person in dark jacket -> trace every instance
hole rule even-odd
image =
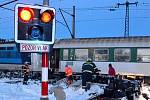
[[[95,70],[97,69],[95,64],[93,63],[91,59],[88,59],[82,66],[82,88],[86,90],[86,91],[90,89],[90,84],[92,81],[92,75],[97,72]]]
[[[116,71],[115,70],[112,66],[112,64],[109,64],[108,67],[109,67],[108,74],[111,76],[115,76],[116,75]]]
[[[29,70],[29,65],[26,61],[25,64],[23,67],[23,71],[24,75],[23,84],[26,84],[26,86],[29,78],[30,68]]]

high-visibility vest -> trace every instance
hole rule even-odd
[[[67,67],[66,66],[65,71],[66,76],[71,76],[72,74],[72,68],[71,67]]]

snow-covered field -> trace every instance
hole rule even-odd
[[[28,85],[23,85],[22,82],[16,82],[18,81],[22,81],[22,79],[12,79],[12,80],[4,78],[5,79],[0,79],[0,100],[40,100],[41,94],[41,85],[39,81],[32,81],[30,80]],[[92,85],[91,89],[86,92],[81,88],[82,87],[77,88],[70,86],[68,89],[67,86],[65,84],[61,83],[58,87],[58,85],[54,85],[56,86],[50,84],[49,86],[49,90],[51,90],[49,94],[49,100],[56,100],[55,95],[54,97],[54,92],[53,92],[55,88],[60,87],[62,87],[64,92],[65,92],[66,98],[66,100],[85,100],[89,98],[90,98],[91,95],[88,94],[93,93],[102,94],[104,92],[102,88],[101,88],[97,85]]]
[[[38,81],[30,80],[28,85],[23,85],[22,83],[22,79],[12,79],[12,80],[5,78],[1,79],[0,80],[0,100],[40,100],[41,94],[41,83]],[[91,89],[86,92],[81,87],[75,87],[76,85],[75,83],[74,86],[67,87],[65,83],[61,83],[58,85],[53,85],[49,84],[49,96],[48,94],[49,100],[56,100],[56,99],[57,94],[55,94],[55,89],[63,90],[63,91],[65,94],[65,99],[68,100],[86,100],[92,96],[93,95],[89,95],[93,93],[99,94],[103,94],[104,92],[103,88],[102,87],[98,85],[94,85],[94,83],[91,87]],[[144,85],[142,89],[142,93],[146,93],[150,98],[150,86]],[[141,94],[136,100],[146,100]],[[81,82],[76,82],[77,84]],[[58,94],[58,95],[60,94],[56,91]],[[62,92],[61,94],[63,95]],[[124,100],[126,99],[121,99]]]

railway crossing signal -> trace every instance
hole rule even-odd
[[[52,44],[54,43],[55,27],[55,9],[53,8],[43,6],[39,6],[35,5],[36,6],[31,5],[21,4],[17,4],[15,7],[15,41],[18,43],[36,44]]]

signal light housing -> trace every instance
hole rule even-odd
[[[55,27],[55,9],[53,8],[42,6],[37,6],[21,4],[17,4],[15,7],[15,41],[18,43],[36,44],[52,44],[54,43]]]

